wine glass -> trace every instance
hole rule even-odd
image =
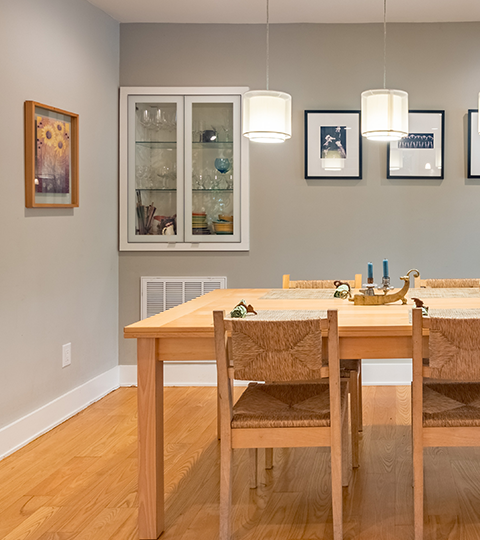
[[[216,158],[214,163],[216,170],[222,174],[224,174],[230,170],[231,164],[229,158],[220,157]]]
[[[153,123],[156,129],[159,130],[162,128],[163,121],[162,116],[162,111],[160,108],[156,108],[155,111],[154,116]]]
[[[146,107],[141,113],[140,118],[140,122],[144,127],[149,128],[151,125],[152,121],[151,117],[150,112]]]
[[[213,189],[214,183],[213,179],[208,168],[205,168],[203,172],[203,183],[204,189],[209,190]]]

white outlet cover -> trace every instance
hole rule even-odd
[[[71,343],[67,343],[62,346],[62,367],[70,366],[71,362]]]

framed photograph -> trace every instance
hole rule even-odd
[[[467,170],[468,168],[467,177],[470,178],[480,178],[480,147],[479,120],[479,116],[478,109],[468,110],[468,153]]]
[[[409,135],[397,141],[389,143],[387,149],[387,179],[409,179],[413,178],[420,179],[444,179],[444,138],[445,112],[438,111],[409,111]]]
[[[44,207],[78,207],[79,203],[78,188],[78,115],[73,113],[31,101],[25,101],[25,196],[27,208]]]
[[[317,111],[305,110],[305,179],[362,179],[362,139],[360,129],[360,111]]]

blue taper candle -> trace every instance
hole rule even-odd
[[[367,265],[367,278],[372,279],[373,279],[373,263],[369,262]]]
[[[388,259],[383,259],[383,276],[384,278],[388,278],[389,276],[388,263]]]

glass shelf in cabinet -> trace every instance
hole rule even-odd
[[[192,189],[193,192],[205,193],[224,192],[233,192],[233,189]]]
[[[136,188],[137,191],[150,191],[169,192],[174,192],[178,191],[176,189],[158,188]]]
[[[175,148],[177,143],[176,141],[135,141],[135,144],[141,146],[152,148]]]
[[[233,140],[232,142],[192,142],[192,145],[196,148],[206,149],[207,148],[215,148],[219,149],[226,148],[231,148],[233,144]]]

